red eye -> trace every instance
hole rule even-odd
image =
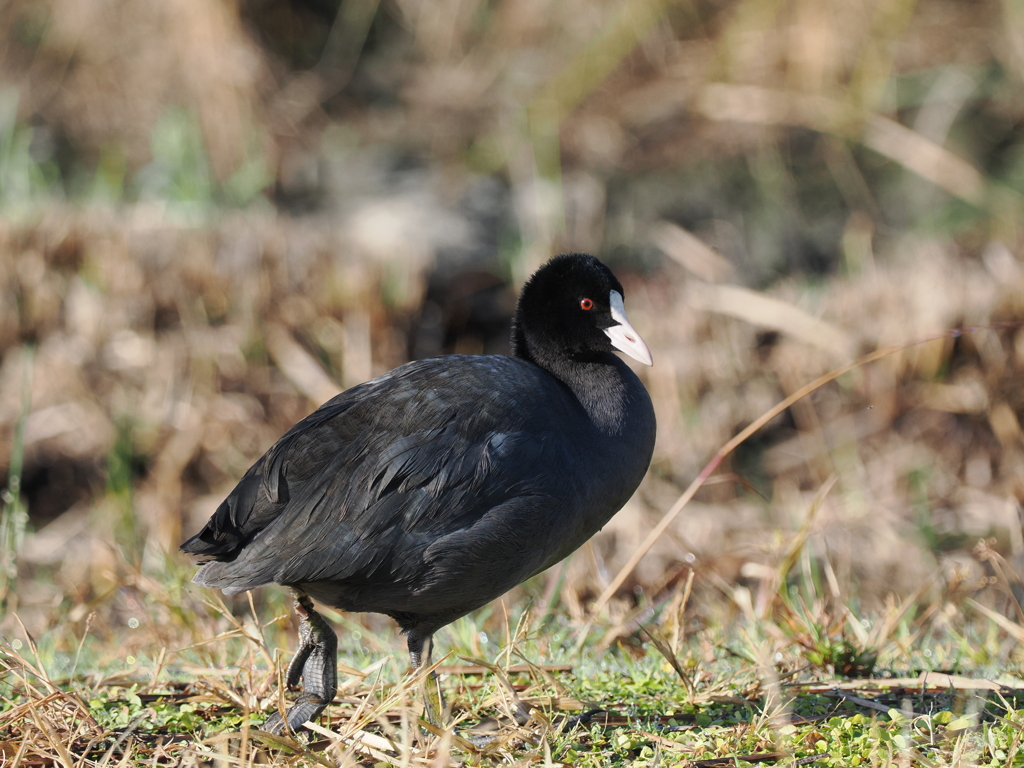
[[[590,310],[594,307],[594,303],[590,298],[585,298],[580,301],[580,308],[584,310]]]

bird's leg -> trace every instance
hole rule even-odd
[[[437,728],[444,728],[443,718],[445,707],[445,703],[438,676],[432,670],[424,680],[422,690],[427,720]],[[416,670],[425,665],[429,667],[432,648],[432,635],[421,636],[414,630],[409,633],[408,640],[408,645],[412,667]]]
[[[276,734],[300,731],[306,721],[316,719],[332,701],[336,692],[337,676],[337,636],[328,624],[314,609],[311,597],[296,591],[295,610],[302,617],[299,632],[300,644],[287,670],[286,683],[288,687],[295,687],[301,678],[303,686],[301,694],[287,710],[283,719],[279,712],[274,712],[263,725],[263,730]]]

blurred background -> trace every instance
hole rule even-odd
[[[577,621],[717,449],[768,408],[823,373],[889,344],[907,348],[842,376],[774,419],[730,456],[625,582],[607,609],[620,617],[696,572],[692,612],[706,616],[767,577],[796,535],[806,537],[798,565],[829,598],[873,611],[895,596],[963,592],[1004,610],[1006,593],[992,588],[992,563],[1020,564],[1024,483],[1024,264],[1024,4],[1015,0],[198,0],[4,0],[0,5],[0,477],[6,478],[0,586],[9,631],[14,609],[33,633],[104,610],[113,624],[145,602],[145,579],[187,578],[192,570],[176,546],[199,528],[246,469],[289,426],[336,392],[414,358],[450,352],[502,353],[519,284],[547,257],[563,250],[595,252],[621,276],[631,320],[652,347],[656,366],[639,371],[655,401],[660,430],[652,469],[633,501],[568,565],[560,600]]]

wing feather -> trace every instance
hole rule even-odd
[[[530,423],[522,414],[532,411],[501,393],[501,379],[494,371],[468,365],[456,382],[458,387],[477,386],[484,397],[467,397],[465,392],[450,394],[429,388],[416,390],[417,373],[429,370],[431,361],[420,361],[338,396],[289,430],[248,472],[201,532],[183,545],[183,550],[214,558],[197,573],[196,582],[234,593],[269,583],[293,584],[316,581],[363,581],[382,571],[412,574],[427,548],[439,537],[471,527],[491,511],[532,492],[518,478],[539,475],[531,469],[543,460],[547,433],[553,425]],[[516,361],[516,376],[524,364]]]

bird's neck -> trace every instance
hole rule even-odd
[[[627,427],[629,400],[628,377],[634,376],[627,366],[612,353],[597,353],[592,359],[564,361],[563,371],[552,371],[573,393],[599,431],[607,436],[621,436]]]
[[[606,352],[590,353],[584,356],[574,356],[568,357],[563,354],[544,354],[543,350],[530,349],[525,343],[518,344],[513,341],[513,355],[530,362],[547,371],[571,391],[598,431],[609,437],[621,435],[626,425],[629,402],[629,380],[636,377],[616,355]]]

